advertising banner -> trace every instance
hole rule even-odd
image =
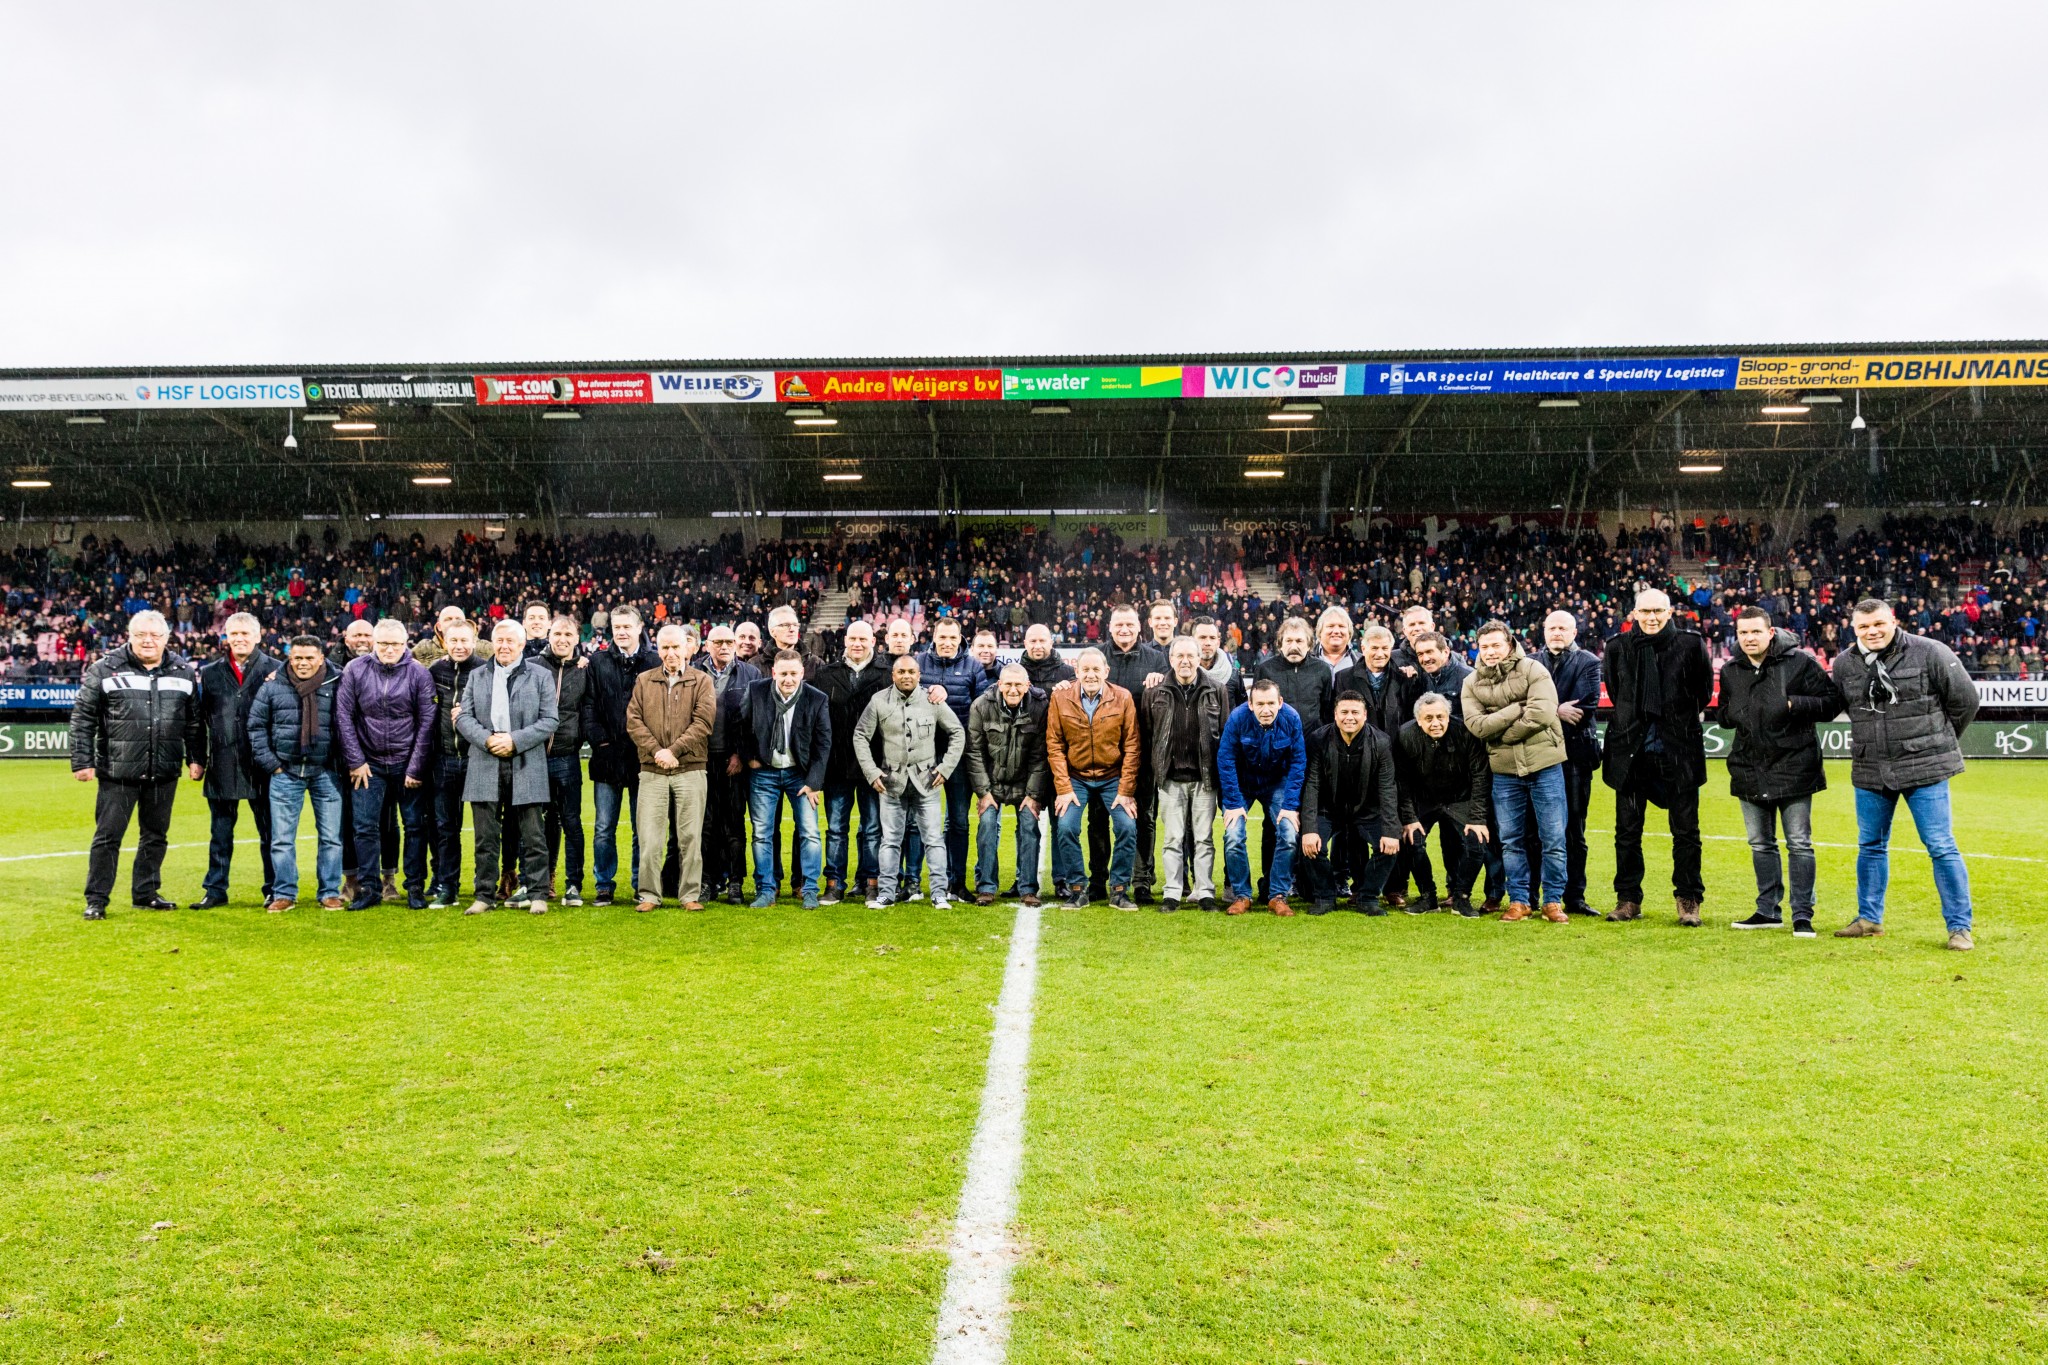
[[[1065,367],[1033,367],[1003,370],[1003,398],[1042,401],[1164,397],[1180,397],[1183,393],[1184,366]]]
[[[216,378],[192,378],[16,379],[0,380],[0,411],[17,410],[115,409],[294,408],[305,406],[304,385],[299,377],[269,376],[235,376]]]
[[[467,376],[443,377],[406,376],[402,377],[357,377],[345,379],[315,379],[306,381],[305,394],[308,403],[413,403],[462,404],[473,400],[475,392],[472,379]]]
[[[653,373],[652,401],[658,404],[690,403],[775,402],[775,373],[771,371],[669,371]]]
[[[1736,388],[1850,388],[2048,385],[2048,353],[1934,353],[1874,356],[1751,356],[1741,358]]]
[[[997,400],[1002,397],[1003,373],[1000,369],[951,369],[943,370],[880,370],[776,371],[776,396],[783,402],[896,401],[920,400]]]
[[[2003,709],[2007,710],[2041,708],[2048,709],[2048,680],[2003,680],[1979,679],[1975,681],[1981,706],[1987,709]]]
[[[641,404],[651,402],[651,379],[647,373],[524,375],[476,376],[473,383],[477,402],[482,405]]]
[[[13,710],[58,709],[69,710],[75,702],[80,687],[76,682],[0,683],[0,709]]]
[[[68,758],[70,749],[68,729],[66,725],[51,723],[11,723],[0,723],[0,758]]]
[[[1249,398],[1337,396],[1364,392],[1362,367],[1333,363],[1290,362],[1277,361],[1240,365],[1186,365],[1182,388],[1184,397]]]
[[[1736,385],[1738,357],[1640,358],[1584,360],[1509,360],[1503,359],[1385,362],[1356,367],[1365,372],[1360,392],[1377,395],[1401,395],[1513,393],[1564,393],[1733,389]]]
[[[1167,534],[1166,514],[1129,513],[1113,515],[1057,514],[1052,518],[1052,534],[1063,541],[1090,529],[1116,533],[1125,543],[1126,549],[1134,549],[1145,544],[1155,544],[1164,540]]]

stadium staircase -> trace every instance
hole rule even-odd
[[[1254,567],[1247,564],[1244,571],[1247,593],[1256,594],[1262,603],[1280,602],[1286,600],[1286,593],[1277,575],[1267,566]]]
[[[847,622],[852,596],[851,592],[834,590],[822,593],[811,614],[808,625],[811,630],[837,632],[843,630]]]

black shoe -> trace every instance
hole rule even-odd
[[[611,907],[614,903],[613,891],[605,890],[597,893],[593,900],[593,905],[599,907]]]
[[[1796,938],[1814,938],[1818,936],[1809,917],[1804,919],[1794,919],[1792,927],[1792,935]]]
[[[1213,895],[1200,898],[1197,903],[1199,910],[1206,912],[1217,912],[1220,908],[1217,900]]]
[[[1131,897],[1138,905],[1150,905],[1154,899],[1149,887],[1141,885],[1132,890]]]
[[[88,920],[105,920],[107,916],[107,908],[103,905],[87,903],[83,911],[83,919]]]
[[[1483,918],[1487,912],[1470,901],[1469,897],[1453,897],[1452,906],[1455,913],[1461,917],[1470,918]]]
[[[1329,914],[1336,908],[1335,903],[1331,901],[1318,900],[1311,903],[1306,912],[1309,916],[1321,916]]]
[[[1409,900],[1403,908],[1406,914],[1417,915],[1433,913],[1439,908],[1436,897],[1433,893],[1421,893]]]
[[[1088,902],[1100,901],[1106,898],[1107,894],[1106,886],[1090,883],[1085,889]]]
[[[1567,916],[1577,916],[1595,918],[1599,918],[1600,912],[1583,900],[1567,906]]]
[[[1090,898],[1085,888],[1073,888],[1062,902],[1065,907],[1071,909],[1085,908],[1090,902]]]
[[[1111,908],[1123,911],[1133,911],[1138,908],[1137,904],[1119,888],[1111,891],[1108,898],[1108,902]]]
[[[727,885],[722,898],[734,906],[746,904],[747,898],[742,883],[737,880]]]
[[[354,900],[349,902],[345,908],[350,911],[361,911],[382,904],[383,898],[375,888],[363,890]]]
[[[1781,916],[1774,914],[1768,915],[1759,911],[1743,920],[1733,922],[1730,927],[1739,930],[1762,929],[1773,929],[1785,927]]]
[[[410,909],[420,910],[427,908],[427,897],[419,891],[408,891],[407,896],[407,904]]]
[[[1181,902],[1177,899],[1169,897],[1163,900],[1159,907],[1159,913],[1176,913],[1181,907]]]
[[[1364,914],[1374,917],[1384,917],[1388,912],[1384,904],[1375,899],[1364,903],[1361,908]]]
[[[229,903],[226,896],[209,892],[203,894],[201,898],[192,904],[191,909],[200,910],[224,907]]]
[[[165,899],[160,896],[154,896],[150,900],[134,902],[135,908],[157,911],[172,911],[178,908],[176,903]]]

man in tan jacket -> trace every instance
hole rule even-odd
[[[1466,730],[1486,744],[1492,776],[1492,797],[1500,832],[1509,903],[1503,921],[1527,920],[1534,902],[1528,853],[1528,826],[1533,822],[1542,847],[1543,918],[1556,924],[1569,922],[1564,906],[1567,800],[1563,768],[1566,755],[1555,686],[1548,671],[1527,657],[1505,623],[1490,619],[1478,630],[1478,666],[1462,685],[1462,709]]]
[[[706,770],[709,740],[716,714],[716,693],[709,675],[688,665],[698,641],[693,626],[665,625],[656,636],[661,665],[638,676],[626,711],[626,727],[641,760],[637,802],[636,851],[641,861],[637,911],[648,912],[661,905],[662,867],[667,848],[671,815],[675,818],[679,860],[678,896],[685,910],[703,910],[701,835],[706,795]]]
[[[1099,649],[1084,650],[1075,661],[1076,685],[1053,692],[1046,719],[1047,756],[1052,775],[1057,822],[1054,875],[1056,888],[1064,887],[1065,905],[1076,909],[1088,904],[1088,879],[1083,866],[1080,840],[1084,810],[1090,803],[1102,805],[1111,822],[1112,844],[1106,887],[1111,906],[1128,911],[1137,907],[1128,894],[1136,859],[1136,802],[1141,754],[1138,710],[1129,690],[1108,682],[1107,658]]]

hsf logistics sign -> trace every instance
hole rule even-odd
[[[304,385],[299,377],[265,376],[0,380],[0,410],[298,408],[306,404]]]

